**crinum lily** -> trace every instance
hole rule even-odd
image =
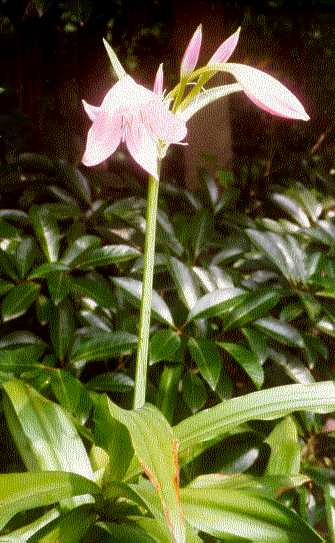
[[[163,156],[167,146],[173,143],[177,143],[185,138],[187,132],[185,121],[178,117],[169,110],[166,102],[163,102],[163,77],[162,66],[160,66],[157,73],[153,92],[138,84],[128,75],[123,75],[119,81],[108,91],[100,107],[93,106],[83,101],[84,108],[93,124],[88,132],[86,148],[82,161],[87,166],[93,166],[102,162],[112,155],[121,142],[125,142],[130,153],[136,162],[151,175],[158,180],[158,159]]]
[[[155,251],[155,239],[158,203],[159,177],[159,165],[170,143],[180,143],[187,134],[186,121],[198,111],[210,103],[231,93],[243,90],[257,105],[273,114],[294,119],[308,120],[308,116],[298,99],[283,85],[269,75],[254,68],[239,64],[226,63],[238,43],[239,29],[219,47],[206,66],[196,70],[202,39],[202,30],[200,25],[193,36],[182,59],[180,83],[168,94],[164,97],[163,86],[163,70],[160,64],[155,80],[153,92],[135,82],[124,70],[112,48],[104,41],[105,46],[115,72],[119,80],[107,93],[100,107],[93,106],[84,102],[85,109],[92,122],[83,159],[85,165],[92,166],[104,161],[116,150],[121,141],[125,142],[129,151],[137,163],[149,173],[143,277],[141,289],[141,304],[136,361],[134,399],[134,409],[141,408],[145,402],[151,307]],[[230,72],[236,79],[238,83],[212,88],[203,92],[203,85],[219,71]],[[176,525],[172,527],[173,539],[185,541],[185,526],[178,516]],[[188,91],[190,83],[195,85]],[[172,110],[168,109],[172,103]]]

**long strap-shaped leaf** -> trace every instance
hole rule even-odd
[[[248,421],[256,419],[269,420],[279,418],[299,410],[321,413],[331,412],[335,410],[335,384],[329,381],[312,384],[296,384],[281,386],[252,393],[221,403],[214,407],[202,411],[180,422],[174,429],[180,444],[180,452],[189,454],[191,449],[200,443],[217,439],[224,434],[234,429],[239,425]]]
[[[129,432],[135,452],[146,474],[155,488],[160,499],[166,521],[172,536],[172,540],[176,543],[186,543],[184,519],[180,504],[179,491],[178,441],[174,438],[173,430],[159,410],[153,406],[147,405],[137,411],[129,411],[121,409],[105,397],[106,407],[114,418],[126,426]]]

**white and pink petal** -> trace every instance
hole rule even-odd
[[[177,143],[184,139],[187,133],[187,128],[184,120],[172,113],[161,100],[153,100],[144,106],[141,111],[143,121],[149,133],[151,133],[154,138],[159,139],[169,144],[172,143]]]
[[[268,74],[262,71],[252,67],[240,64],[227,63],[225,69],[233,75],[240,84],[243,90],[247,95],[257,106],[274,115],[292,119],[309,120],[309,117],[301,103],[294,94],[290,91],[280,82]]]
[[[125,139],[128,150],[134,159],[144,170],[157,179],[159,179],[158,168],[158,157],[157,142],[148,132],[143,124],[139,122],[134,122],[131,130],[127,131]]]
[[[82,161],[87,166],[94,166],[102,162],[111,156],[119,145],[122,136],[121,125],[122,120],[120,115],[115,115],[112,121],[107,113],[100,111],[88,132],[86,147]]]
[[[230,57],[234,51],[237,45],[239,38],[241,28],[239,27],[235,33],[233,34],[222,43],[211,58],[208,63],[208,65],[214,64],[225,63]]]

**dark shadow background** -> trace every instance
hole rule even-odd
[[[22,151],[43,152],[53,157],[66,159],[79,164],[84,147],[86,132],[90,125],[81,105],[81,98],[98,105],[112,82],[108,58],[102,45],[102,37],[107,37],[127,69],[139,82],[151,87],[159,61],[164,61],[166,88],[177,82],[179,67],[184,48],[199,22],[204,24],[203,52],[201,60],[207,60],[207,51],[212,51],[241,24],[242,28],[240,42],[233,58],[235,62],[247,63],[267,71],[282,81],[300,98],[311,117],[310,123],[281,120],[258,110],[242,93],[230,98],[231,140],[223,144],[230,146],[234,166],[259,158],[267,176],[286,167],[293,171],[301,153],[311,148],[317,143],[332,149],[334,132],[335,4],[333,0],[299,0],[217,1],[137,0],[74,0],[70,1],[44,0],[0,0],[0,163],[5,164]],[[173,166],[181,180],[184,173],[181,148],[175,150]],[[211,128],[204,126],[204,135]]]

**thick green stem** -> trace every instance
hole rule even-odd
[[[146,218],[146,230],[144,252],[144,263],[142,293],[140,314],[138,348],[137,351],[136,365],[134,399],[133,405],[134,409],[140,408],[145,404],[147,373],[148,355],[152,293],[155,252],[156,220],[157,216],[159,181],[155,178],[149,175],[148,190],[148,194]]]

